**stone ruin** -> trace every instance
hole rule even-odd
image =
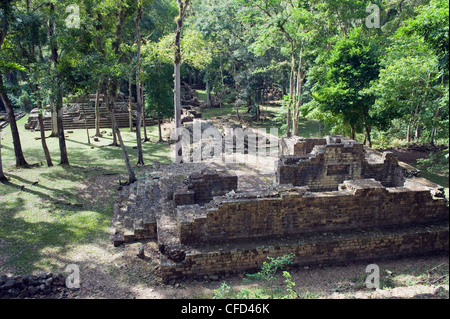
[[[418,170],[398,160],[389,152],[382,153],[340,136],[313,139],[299,138],[281,139],[279,159],[274,162],[276,173],[268,176],[242,174],[243,165],[190,163],[157,166],[135,183],[121,189],[115,205],[112,238],[115,246],[142,240],[155,240],[159,245],[161,277],[167,280],[190,276],[221,275],[258,269],[267,258],[295,253],[294,264],[299,265],[346,263],[356,261],[373,261],[379,259],[449,251],[449,208],[442,187],[421,177]],[[261,188],[257,181],[272,177],[273,183]]]
[[[95,129],[95,106],[96,94],[91,95],[72,100],[72,101],[63,105],[63,126],[65,130],[84,129]],[[116,120],[119,128],[126,128],[130,126],[129,111],[129,98],[121,94],[116,99],[114,107]],[[112,124],[110,112],[105,103],[103,94],[101,94],[99,99],[100,103],[99,107],[100,121],[99,119],[100,128],[111,128]],[[30,130],[39,130],[40,126],[38,120],[39,109],[35,107],[30,113],[27,123],[25,123],[25,129]],[[44,131],[48,131],[52,130],[52,111],[48,109],[43,112]],[[131,103],[132,111],[132,126],[136,127],[137,117],[136,104],[133,98]],[[155,125],[158,121],[148,116],[145,120],[146,126]]]

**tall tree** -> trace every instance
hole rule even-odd
[[[182,148],[179,142],[181,141],[181,130],[177,131],[181,128],[181,114],[182,110],[181,101],[181,77],[180,70],[182,58],[181,57],[181,37],[183,26],[183,24],[190,1],[191,0],[177,0],[178,2],[179,15],[176,19],[176,23],[177,27],[175,34],[174,49],[174,110],[175,138],[177,143],[175,145],[175,159],[176,163],[181,163],[183,157],[182,152]]]
[[[56,106],[57,118],[57,123],[58,135],[60,154],[60,165],[69,165],[68,155],[66,146],[63,123],[63,90],[62,75],[58,71],[60,62],[58,49],[57,36],[55,33],[56,16],[57,16],[55,4],[50,1],[49,6],[48,33],[50,46],[50,60],[53,64],[54,78],[52,95]]]
[[[16,167],[25,168],[30,167],[24,157],[19,134],[13,109],[12,108],[11,102],[6,92],[6,88],[4,84],[3,77],[5,70],[10,68],[16,65],[13,63],[9,64],[3,63],[0,66],[1,75],[0,76],[0,96],[6,109],[13,139],[14,149],[16,160]],[[9,26],[9,21],[13,18],[13,14],[12,1],[3,1],[0,7],[0,23],[1,27],[0,32],[0,55],[3,47],[6,38],[8,34]]]
[[[136,20],[136,35],[137,51],[136,74],[136,85],[137,107],[137,116],[136,131],[137,147],[138,155],[137,166],[144,165],[142,145],[141,132],[141,128],[143,113],[143,96],[141,74],[141,45],[142,41],[141,37],[140,24],[143,12],[143,5],[142,0],[138,0],[138,8]],[[145,116],[144,119],[145,122]]]
[[[353,29],[348,35],[343,37],[338,41],[330,52],[329,60],[326,63],[327,71],[325,81],[317,86],[313,95],[319,104],[321,110],[330,112],[338,116],[342,116],[343,122],[350,127],[351,131],[350,138],[355,139],[355,132],[365,130],[366,138],[370,145],[370,133],[372,121],[370,114],[370,109],[374,103],[375,99],[374,95],[368,92],[371,82],[378,77],[380,68],[379,64],[378,45],[373,41],[365,37],[360,26]]]

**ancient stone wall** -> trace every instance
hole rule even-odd
[[[302,188],[298,188],[298,192],[276,192],[266,197],[253,195],[254,198],[242,196],[236,199],[224,197],[215,199],[216,205],[211,208],[206,208],[183,206],[177,208],[178,219],[180,223],[180,238],[182,243],[227,241],[247,238],[261,238],[273,236],[289,236],[303,233],[374,227],[389,225],[405,225],[435,221],[448,220],[448,212],[445,198],[434,197],[430,192],[429,188],[418,185],[411,187],[385,188],[381,183],[374,180],[345,181],[341,186],[339,191],[329,192],[307,192]]]
[[[390,151],[381,153],[363,146],[363,144],[340,137],[332,136],[325,139],[285,139],[281,142],[282,156],[276,164],[276,181],[280,184],[291,184],[295,186],[308,186],[311,191],[330,191],[337,190],[338,185],[347,180],[353,180],[367,178],[373,178],[388,187],[401,186],[404,181],[402,169],[397,160]]]
[[[175,206],[194,204],[203,204],[209,202],[216,196],[220,196],[237,189],[237,184],[238,180],[236,175],[228,172],[202,171],[203,172],[191,174],[188,179],[182,183],[178,184],[176,190],[174,191],[173,198]]]
[[[260,246],[254,246],[244,243],[240,246],[230,250],[224,250],[221,245],[201,248],[186,253],[185,260],[181,263],[175,263],[162,256],[161,263],[161,274],[163,278],[177,278],[185,276],[200,275],[216,273],[233,273],[243,271],[257,270],[267,258],[280,256],[290,253],[295,253],[294,265],[308,265],[334,263],[344,263],[362,260],[372,261],[382,258],[390,258],[411,255],[420,255],[441,252],[449,252],[449,232],[448,223],[445,225],[418,226],[405,229],[378,229],[359,230],[354,232],[320,233],[289,238],[277,239]]]

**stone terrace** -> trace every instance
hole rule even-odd
[[[146,239],[157,240],[160,249],[161,275],[165,279],[196,275],[231,273],[259,268],[267,258],[294,252],[296,265],[355,261],[448,251],[449,239],[448,206],[441,187],[419,176],[420,172],[396,159],[389,152],[381,153],[340,137],[333,136],[322,139],[300,139],[282,140],[280,160],[268,159],[262,165],[275,164],[276,174],[259,174],[259,169],[249,161],[245,164],[203,163],[176,164],[156,166],[143,178],[120,191],[115,207],[113,240],[115,245]]]

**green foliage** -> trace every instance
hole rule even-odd
[[[431,47],[439,58],[440,68],[448,73],[449,61],[449,2],[445,0],[432,0],[426,5],[415,8],[418,14],[415,18],[411,18],[406,21],[406,26],[399,29],[398,34],[400,36],[411,35],[413,34],[421,36]]]
[[[186,63],[198,69],[202,69],[211,62],[211,44],[206,41],[201,33],[193,29],[186,29],[183,33],[181,40],[182,63]],[[156,55],[162,59],[166,63],[174,62],[174,54],[175,50],[174,37],[172,34],[168,34],[160,39],[158,43],[155,46],[154,50]]]
[[[441,151],[435,153],[431,153],[428,158],[418,159],[417,162],[419,169],[426,169],[428,172],[447,175],[448,177],[449,167],[449,147]]]
[[[236,291],[225,282],[221,283],[220,287],[214,290],[213,299],[279,299],[294,299],[299,297],[299,295],[295,289],[295,285],[289,272],[287,271],[283,271],[282,275],[285,279],[286,291],[288,293],[284,293],[275,285],[278,278],[277,273],[282,270],[288,265],[293,264],[293,260],[296,254],[291,253],[276,258],[268,257],[269,261],[265,261],[258,272],[254,274],[247,274],[247,278],[243,279],[244,282],[255,281],[262,281],[265,286],[261,287],[242,288]]]
[[[261,267],[260,271],[254,274],[247,274],[248,280],[256,280],[254,279],[262,280],[268,282],[272,281],[276,279],[276,274],[279,270],[283,270],[284,267],[290,264],[293,264],[293,260],[296,254],[291,253],[276,258],[270,257],[266,258],[270,261],[265,261]]]
[[[146,96],[145,105],[146,109],[149,113],[161,118],[168,118],[173,117],[174,109],[174,103],[172,87],[173,83],[171,80],[171,75],[173,72],[173,65],[156,61],[153,62],[155,63],[147,64],[144,69],[146,74],[145,89]]]
[[[373,95],[364,89],[369,88],[370,82],[377,78],[379,72],[378,47],[374,42],[364,36],[361,28],[355,28],[348,36],[339,39],[331,51],[326,62],[326,73],[323,82],[316,85],[313,96],[318,104],[321,111],[330,112],[335,116],[341,116],[344,125],[348,125],[357,131],[361,131],[363,127],[376,123],[376,119],[371,118],[369,114],[370,109],[375,99]]]

